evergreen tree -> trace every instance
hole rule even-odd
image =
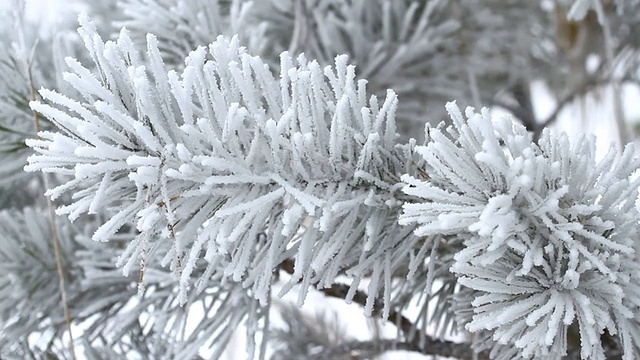
[[[465,1],[455,0],[116,0],[86,3],[77,23],[64,22],[53,37],[27,20],[20,0],[0,31],[0,269],[0,358],[15,359],[180,359],[219,358],[228,348],[240,352],[239,358],[304,359],[366,359],[397,351],[465,359],[633,359],[640,355],[640,264],[638,260],[638,156],[624,111],[623,86],[638,84],[640,63],[640,3],[636,0]],[[599,157],[593,136],[556,133],[550,127],[567,107],[593,94],[610,99],[619,144]],[[365,341],[350,337],[339,317],[324,312],[311,317],[300,309],[316,294],[357,305],[365,315],[396,328],[396,337],[373,336]],[[535,112],[533,87],[541,82],[556,98],[556,107],[546,118]],[[242,329],[247,344],[231,346],[233,335]],[[509,115],[493,115],[483,105],[508,111]],[[288,293],[298,297],[294,305],[279,300]]]

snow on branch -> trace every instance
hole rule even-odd
[[[631,359],[638,344],[637,319],[640,303],[640,273],[633,245],[637,238],[638,211],[635,205],[640,184],[637,174],[640,161],[630,144],[619,157],[613,147],[602,161],[596,162],[594,137],[581,137],[571,142],[566,134],[553,135],[546,129],[537,145],[523,126],[505,117],[493,123],[486,108],[477,114],[469,107],[465,118],[454,103],[446,106],[455,125],[447,129],[432,128],[428,145],[416,149],[426,162],[428,177],[404,176],[406,193],[423,199],[418,203],[407,203],[399,221],[403,224],[417,224],[416,235],[446,234],[464,240],[464,248],[457,253],[451,270],[457,275],[460,284],[475,291],[469,306],[474,314],[465,327],[472,332],[491,330],[495,343],[483,347],[496,350],[502,345],[518,348],[518,357],[559,359],[566,354],[568,333],[579,332],[582,359],[604,359],[601,336],[605,330],[618,337],[625,351],[625,359]]]
[[[355,71],[344,56],[337,56],[334,66],[322,68],[314,61],[308,61],[302,54],[295,61],[286,52],[281,55],[280,77],[276,79],[262,59],[248,55],[235,38],[219,38],[207,48],[201,47],[190,53],[182,73],[165,70],[154,35],[148,35],[146,56],[141,57],[123,28],[117,41],[104,43],[87,17],[80,16],[80,32],[97,70],[92,72],[73,59],[66,59],[71,71],[64,77],[83,97],[74,99],[47,89],[39,91],[46,102],[33,102],[31,107],[55,123],[60,132],[42,132],[27,143],[38,153],[30,158],[25,170],[50,172],[68,176],[69,181],[46,192],[53,200],[66,192],[73,193],[73,203],[59,207],[58,214],[68,214],[70,219],[107,208],[114,215],[95,232],[93,239],[105,242],[126,223],[135,222],[140,233],[119,258],[126,274],[136,262],[143,262],[158,242],[169,241],[172,245],[164,260],[180,276],[183,302],[198,260],[204,258],[208,264],[202,278],[221,272],[225,278],[251,287],[257,299],[266,302],[273,272],[284,259],[295,258],[295,272],[282,294],[298,283],[302,284],[300,303],[310,285],[330,286],[338,274],[350,275],[354,292],[363,276],[370,277],[368,311],[383,290],[388,304],[391,275],[418,239],[412,233],[413,228],[397,225],[401,192],[400,175],[407,172],[412,145],[396,145],[396,95],[390,90],[383,101],[367,97],[365,80],[355,80]]]

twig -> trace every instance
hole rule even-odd
[[[522,119],[527,118],[526,111],[525,109],[508,104],[497,99],[492,99],[492,104],[500,107],[510,112],[516,117],[521,120],[528,130],[533,132],[534,136],[534,140],[538,140],[543,130],[557,121],[559,115],[564,109],[568,105],[577,98],[588,93],[594,88],[611,84],[614,80],[601,78],[596,76],[593,76],[586,80],[572,92],[566,95],[559,100],[553,112],[542,121],[531,126]],[[623,78],[615,80],[617,83],[621,83],[630,81],[634,81],[634,79],[630,77],[623,77]],[[601,66],[595,73],[596,74],[600,73],[603,63]]]
[[[399,327],[403,334],[408,335],[414,326],[413,322],[397,311],[390,310],[388,321]],[[333,284],[331,287],[319,290],[324,294],[328,296],[342,299],[346,298],[347,294],[349,290],[349,286],[344,284]],[[366,304],[367,295],[364,291],[358,290],[354,294],[352,301],[362,306]],[[381,310],[376,301],[372,314],[378,314]]]
[[[397,311],[390,311],[388,321],[397,326],[408,340],[404,343],[411,345],[404,350],[419,352],[426,355],[436,355],[448,357],[455,357],[461,359],[471,359],[475,353],[468,344],[451,342],[451,341],[436,340],[425,334],[421,337],[416,336],[409,339],[409,335],[415,327],[414,323],[409,319]],[[335,284],[329,288],[319,290],[323,293],[328,296],[344,299],[349,291],[349,286],[344,284]],[[353,298],[354,302],[362,306],[365,306],[367,295],[364,291],[357,290]],[[487,354],[482,353],[478,355],[479,359],[489,358]],[[374,306],[373,314],[379,313],[381,309],[377,306]]]
[[[602,86],[610,82],[610,80],[592,77],[588,80],[582,83],[576,90],[560,99],[557,104],[555,109],[543,122],[538,125],[534,132],[534,139],[538,139],[543,129],[549,126],[557,120],[558,116],[563,109],[576,98],[585,94],[592,90],[595,87]],[[624,79],[620,81],[626,81]]]
[[[526,103],[522,104],[524,99],[517,100],[519,105],[512,105],[504,102],[498,99],[491,99],[491,104],[500,107],[512,113],[515,117],[519,119],[526,128],[533,133],[534,140],[537,141],[545,128],[551,125],[557,120],[559,115],[564,109],[568,105],[575,99],[588,93],[594,88],[611,84],[615,82],[619,84],[624,82],[635,81],[632,77],[626,76],[620,79],[609,79],[598,76],[604,71],[605,62],[601,62],[598,67],[591,76],[576,87],[574,91],[565,95],[558,101],[554,111],[541,122],[537,122],[534,117],[532,107]]]
[[[330,349],[320,354],[314,355],[310,359],[334,359],[340,354],[344,354],[357,350],[378,349],[378,353],[393,350],[404,350],[418,352],[427,355],[435,355],[447,357],[454,357],[460,359],[473,359],[476,354],[477,359],[488,359],[488,353],[475,354],[474,350],[468,344],[434,339],[427,335],[410,337],[411,332],[415,329],[414,323],[398,311],[391,310],[387,320],[398,328],[407,340],[403,341],[391,340],[377,340],[361,342],[349,342]],[[341,299],[345,299],[349,291],[349,286],[345,284],[335,284],[328,288],[318,290],[327,296]],[[352,301],[364,307],[368,296],[364,291],[356,290]],[[290,274],[293,274],[295,263],[291,258],[280,263],[279,268]],[[381,312],[380,306],[376,303],[373,310],[373,315]]]
[[[460,359],[469,359],[471,358],[462,344],[455,344],[451,347],[449,342],[439,341],[429,341],[424,348],[416,346],[415,342],[402,342],[392,339],[378,339],[380,340],[362,341],[355,341],[343,343],[334,347],[329,348],[317,354],[307,357],[308,360],[330,360],[339,358],[339,356],[350,355],[350,359],[357,359],[366,358],[389,351],[400,350],[418,352],[427,355],[434,355],[448,357],[454,357]]]
[[[524,83],[523,81],[519,81],[511,90],[513,95],[518,104],[521,111],[520,119],[527,129],[531,131],[535,130],[537,123],[535,114],[533,110],[533,107],[530,90],[530,82]]]
[[[614,45],[608,19],[607,18],[600,0],[594,0],[596,12],[602,28],[604,43],[605,57],[609,68],[610,74],[614,78],[611,82],[611,88],[613,100],[614,116],[617,126],[619,141],[618,148],[621,149],[629,140],[629,133],[626,128],[627,128],[621,96],[620,84],[615,80],[614,71],[614,54],[613,49]]]
[[[75,360],[76,356],[74,344],[74,340],[71,327],[71,317],[67,299],[65,278],[64,273],[64,266],[61,253],[60,244],[57,228],[56,216],[52,201],[48,196],[46,198],[49,216],[49,221],[52,234],[52,239],[56,261],[57,273],[59,281],[59,287],[66,325],[69,336],[69,349],[72,359]],[[31,61],[27,65],[31,102],[36,100],[33,78],[31,68]],[[33,110],[33,115],[34,127],[37,137],[40,130],[39,117],[37,112]],[[42,175],[44,187],[47,189],[49,188],[49,183],[47,175],[44,172]]]

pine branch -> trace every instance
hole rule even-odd
[[[600,336],[605,330],[618,335],[625,348],[625,359],[632,359],[640,340],[633,328],[640,294],[633,290],[640,274],[633,248],[638,214],[635,207],[640,181],[632,178],[640,163],[630,144],[615,162],[616,150],[611,148],[603,161],[595,162],[594,138],[580,138],[572,145],[566,135],[554,136],[546,129],[537,145],[524,127],[505,118],[493,124],[486,109],[479,114],[468,108],[465,117],[453,103],[447,107],[455,124],[447,133],[458,140],[454,142],[439,129],[432,129],[430,144],[417,149],[432,170],[428,179],[403,178],[409,185],[404,189],[408,194],[423,197],[423,202],[405,204],[399,223],[419,223],[416,235],[427,236],[445,233],[461,237],[465,248],[457,252],[451,270],[457,277],[457,283],[473,291],[457,295],[459,320],[470,333],[485,334],[473,346],[501,357],[545,357],[559,359],[570,350],[568,335],[571,324],[577,324],[580,340],[581,357],[603,358],[606,346]]]
[[[399,312],[391,310],[387,321],[399,327],[406,337],[414,328],[414,324],[409,319],[405,317]],[[328,288],[320,289],[322,293],[328,296],[343,299],[347,299],[350,288],[348,285],[342,284],[335,284]],[[361,290],[357,290],[350,300],[364,307],[367,302],[368,294]],[[372,316],[379,316],[382,310],[378,301],[373,309]]]
[[[610,79],[599,79],[595,77],[585,82],[573,92],[561,98],[558,102],[553,112],[536,127],[537,130],[534,133],[534,139],[538,139],[544,129],[552,125],[557,119],[559,115],[566,107],[568,105],[578,98],[587,94],[595,89],[610,85]],[[631,77],[626,77],[616,80],[621,84],[627,82],[632,82],[635,80]]]
[[[53,199],[68,191],[76,191],[74,202],[57,210],[73,219],[112,206],[115,215],[94,233],[93,239],[104,241],[133,218],[140,233],[119,260],[126,274],[137,261],[145,264],[151,240],[158,238],[174,244],[166,259],[175,273],[182,278],[181,295],[185,300],[192,272],[205,251],[210,273],[215,269],[217,256],[230,259],[224,270],[225,278],[250,288],[265,305],[271,281],[271,272],[282,260],[295,254],[296,264],[291,282],[281,290],[285,292],[301,280],[305,289],[314,284],[329,286],[341,271],[353,278],[354,288],[366,273],[372,278],[369,304],[380,290],[390,286],[388,279],[417,239],[408,227],[401,227],[395,222],[400,205],[400,174],[412,171],[412,144],[396,144],[395,110],[398,99],[391,90],[381,105],[376,97],[366,100],[365,80],[355,81],[355,68],[346,64],[346,57],[337,57],[335,66],[321,69],[317,63],[299,56],[296,67],[290,55],[283,53],[279,82],[260,58],[248,55],[235,38],[230,41],[221,38],[210,46],[208,54],[203,47],[190,54],[181,78],[173,71],[166,72],[153,36],[148,37],[147,65],[139,58],[125,30],[117,41],[103,44],[89,20],[83,17],[80,31],[98,69],[95,77],[74,60],[67,60],[75,73],[66,77],[85,98],[76,100],[46,89],[40,92],[49,103],[32,102],[33,108],[51,119],[60,128],[60,133],[40,132],[41,139],[28,142],[39,154],[30,157],[29,171],[39,170],[74,177],[66,183],[47,192]],[[389,302],[390,290],[384,290],[385,303]],[[375,266],[384,258],[386,266]]]
[[[348,354],[354,351],[359,350],[376,352],[381,352],[393,350],[404,350],[418,352],[427,355],[436,355],[448,357],[453,357],[461,359],[472,359],[475,353],[468,344],[433,339],[429,335],[422,333],[404,341],[390,340],[376,340],[361,342],[352,342],[340,345],[316,355],[311,359],[330,359],[334,356],[340,354]],[[391,309],[387,321],[392,324],[398,327],[407,339],[416,327],[413,322],[399,312]],[[346,299],[349,291],[349,286],[342,284],[335,284],[328,288],[319,290],[324,294],[328,296],[342,299]],[[364,291],[358,290],[353,297],[352,301],[364,307],[366,304],[368,296]],[[380,314],[381,308],[378,306],[374,308],[373,316]],[[488,354],[476,354],[479,359],[488,359]],[[393,347],[395,342],[398,347]]]
[[[335,359],[341,356],[348,355],[350,359],[368,359],[380,354],[391,351],[409,351],[431,356],[439,356],[450,357],[463,360],[480,359],[488,359],[488,357],[481,355],[474,357],[472,350],[461,344],[435,340],[429,340],[423,346],[419,346],[414,342],[408,342],[398,341],[394,339],[378,339],[369,341],[357,341],[347,342],[331,348],[321,350],[318,354],[307,357],[308,360],[326,360]]]

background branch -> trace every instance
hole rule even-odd
[[[475,354],[469,344],[434,339],[429,335],[422,333],[417,336],[409,337],[415,329],[415,324],[400,312],[395,310],[390,310],[388,321],[399,329],[406,341],[388,340],[380,340],[348,342],[311,357],[311,359],[331,359],[348,353],[353,356],[352,352],[359,351],[377,353],[394,350],[403,350],[416,352],[428,355],[434,355],[464,359],[490,359],[487,353]],[[327,296],[340,299],[345,299],[349,291],[349,286],[345,284],[335,284],[330,287],[318,290]],[[357,290],[354,295],[352,301],[364,307],[366,303],[367,293],[361,290]],[[280,264],[280,268],[289,274],[293,274],[295,263],[293,259],[287,259]],[[379,315],[382,310],[380,302],[376,302],[371,316]],[[354,359],[366,358],[366,352],[359,356]]]

